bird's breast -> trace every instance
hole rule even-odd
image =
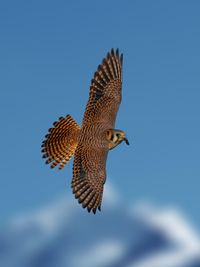
[[[79,138],[79,143],[90,146],[95,147],[100,147],[104,148],[108,146],[108,142],[105,136],[106,129],[104,124],[102,123],[94,123],[96,124],[83,125],[83,128],[82,126]]]

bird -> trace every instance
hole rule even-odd
[[[61,170],[74,155],[73,168],[73,175],[71,183],[72,191],[78,201],[88,212],[93,211],[94,215],[97,210],[101,211],[102,200],[103,196],[104,185],[106,181],[106,163],[109,150],[113,149],[124,141],[129,146],[129,142],[124,131],[115,129],[115,125],[116,117],[122,97],[122,77],[123,53],[119,54],[119,49],[114,50],[113,47],[104,58],[94,74],[90,84],[89,97],[84,114],[81,127],[69,114],[65,117],[60,117],[58,121],[54,122],[52,127],[48,131],[42,144],[42,150],[43,156],[46,160],[46,164],[50,164],[51,169],[57,166]]]

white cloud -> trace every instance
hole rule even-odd
[[[89,250],[84,250],[84,248],[82,252],[79,252],[78,257],[73,257],[70,261],[70,266],[73,267],[81,266],[82,267],[94,267],[107,266],[113,262],[120,258],[125,250],[125,247],[119,241],[109,240],[105,240],[104,242],[98,243],[93,247]]]
[[[137,208],[137,214],[143,218],[146,221],[154,228],[162,232],[166,237],[174,246],[173,250],[162,252],[156,255],[152,255],[132,266],[136,267],[178,267],[191,261],[195,257],[200,257],[200,240],[198,234],[194,231],[194,227],[191,226],[183,216],[179,210],[174,208],[170,208],[163,210],[159,210],[148,205],[143,205]]]
[[[104,191],[103,200],[105,203],[105,204],[110,206],[115,205],[120,203],[120,196],[116,189],[113,185],[108,182],[107,181],[104,187]]]
[[[55,242],[56,246],[50,253],[55,253],[56,263],[59,262],[60,266],[66,266],[67,264],[72,267],[97,267],[108,266],[119,259],[123,259],[129,250],[134,250],[135,246],[139,240],[136,238],[138,234],[144,238],[146,231],[145,227],[152,229],[152,235],[154,232],[161,234],[166,242],[172,244],[172,248],[167,247],[163,252],[154,251],[152,255],[147,257],[145,250],[141,260],[136,261],[136,259],[129,256],[129,267],[181,267],[196,258],[200,255],[200,242],[199,235],[181,213],[177,208],[157,208],[148,202],[141,204],[135,204],[130,213],[128,209],[121,209],[120,197],[111,185],[107,183],[105,187],[104,202],[105,204],[99,217],[82,210],[76,200],[71,197],[64,196],[51,205],[27,216],[21,216],[10,225],[11,227],[7,232],[11,237],[17,240],[23,236],[23,242],[15,243],[11,243],[11,247],[15,248],[7,251],[7,261],[11,260],[15,262],[19,261],[19,266],[28,267],[30,265],[21,265],[20,259],[23,259],[24,255],[31,257],[44,249]],[[134,218],[142,222],[141,228],[137,228]],[[152,242],[151,232],[149,236],[147,230],[147,241]]]

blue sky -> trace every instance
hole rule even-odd
[[[152,0],[122,1],[92,1],[5,1],[0,3],[0,89],[1,95],[0,102],[1,136],[0,140],[1,152],[0,200],[1,221],[6,221],[17,214],[33,210],[63,194],[71,194],[70,184],[72,175],[72,161],[63,171],[51,170],[41,158],[40,145],[47,130],[58,117],[71,114],[80,124],[88,97],[89,84],[96,67],[111,48],[119,48],[124,54],[123,85],[123,100],[118,115],[116,128],[126,130],[131,146],[121,145],[109,154],[107,169],[108,180],[119,190],[125,204],[142,200],[152,201],[161,204],[179,205],[200,228],[199,202],[200,174],[200,74],[200,28],[200,1],[171,0],[167,1]]]

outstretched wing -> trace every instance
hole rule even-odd
[[[46,162],[47,164],[51,163],[51,168],[53,168],[57,165],[59,164],[59,169],[62,169],[65,165],[70,159],[73,155],[75,151],[78,141],[78,139],[80,131],[80,127],[70,115],[67,115],[65,118],[61,117],[58,121],[54,122],[53,127],[49,129],[49,133],[45,136],[46,138],[43,142],[42,147],[43,158],[47,158]]]
[[[122,54],[119,58],[118,48],[115,53],[113,49],[111,51],[98,67],[97,73],[96,71],[91,82],[89,98],[84,115],[83,122],[78,145],[75,152],[75,157],[73,167],[72,189],[75,196],[82,204],[83,208],[87,208],[90,213],[91,209],[95,214],[97,207],[100,211],[104,184],[106,180],[106,162],[108,151],[108,146],[105,144],[104,135],[105,130],[114,127],[116,115],[121,101],[122,68]]]
[[[105,169],[108,150],[106,149],[87,148],[79,144],[75,153],[75,157],[73,167],[73,177],[71,187],[72,185],[72,190],[76,198],[78,198],[79,203],[82,203],[83,208],[87,208],[89,213],[92,210],[95,214],[97,208],[101,211],[101,205],[103,193],[103,189],[106,178],[106,171]]]
[[[90,89],[89,98],[84,115],[83,121],[83,125],[97,122],[101,121],[108,125],[108,127],[113,128],[115,123],[116,116],[121,100],[122,73],[123,54],[119,56],[119,52],[117,48],[116,52],[112,49],[110,53],[108,53],[106,58],[103,59],[102,64],[99,65],[97,70],[94,75],[93,79],[91,80],[91,84]]]

